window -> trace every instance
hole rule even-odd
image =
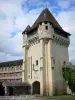
[[[20,66],[20,71],[22,68],[20,64]]]
[[[63,64],[64,68],[66,65],[66,61],[64,61]]]
[[[9,66],[8,71],[11,71],[11,67],[10,68]]]
[[[19,72],[18,71],[17,76],[21,76],[21,73]]]
[[[2,71],[4,71],[4,68],[2,68]]]
[[[13,77],[14,75],[14,73],[10,73],[10,76]]]
[[[5,71],[7,71],[7,68],[5,66]]]
[[[20,67],[16,66],[16,70],[19,70],[19,68]]]
[[[42,25],[42,23],[39,24]]]
[[[21,82],[21,79],[18,79],[15,81],[20,82]]]
[[[5,72],[4,77],[7,77],[7,74]]]
[[[52,67],[52,69],[53,71],[54,67]]]
[[[66,64],[65,60],[64,63],[63,61],[64,65]]]
[[[12,70],[14,70],[14,67],[12,67]]]
[[[52,37],[55,38],[55,36]]]
[[[10,82],[13,83],[14,81],[15,80],[11,79]]]
[[[38,60],[36,60],[36,67],[38,64]]]
[[[8,82],[10,82],[9,78],[7,81]]]
[[[48,30],[48,26],[46,26],[45,29]]]
[[[21,70],[21,66],[22,65],[18,66],[18,69]]]
[[[55,59],[53,59],[53,64],[55,64]]]
[[[44,23],[47,24],[47,22]]]

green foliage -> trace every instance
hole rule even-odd
[[[67,67],[62,69],[63,71],[63,76],[66,82],[67,80],[68,82],[68,84],[70,88],[72,91],[73,92],[75,92],[75,69],[70,68]]]

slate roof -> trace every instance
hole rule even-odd
[[[32,28],[28,25],[25,30],[25,32],[29,32],[31,29]]]
[[[49,8],[45,8],[41,13],[37,19],[32,26],[33,27],[28,26],[24,31],[23,33],[27,32],[27,34],[35,30],[36,28],[37,30],[38,25],[42,22],[48,22],[52,23],[53,27],[58,29],[68,35],[71,35],[69,33],[64,31],[57,21],[48,9]],[[29,30],[29,31],[28,32],[28,30]]]
[[[4,62],[0,62],[0,67],[6,67],[13,66],[22,65],[23,63],[23,59],[18,60],[10,61]]]
[[[7,82],[6,86],[29,86],[31,85],[27,82],[19,82],[21,83],[17,82],[10,83],[12,82],[8,83]]]
[[[47,7],[46,9],[44,9],[40,15],[32,26],[32,28],[38,27],[37,26],[38,24],[42,22],[51,22],[53,25],[54,26],[62,30],[63,30],[54,17],[50,12]]]

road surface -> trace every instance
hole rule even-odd
[[[0,96],[0,100],[38,100],[40,99],[36,96],[32,95],[26,95],[24,96]]]

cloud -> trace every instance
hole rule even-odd
[[[68,10],[75,6],[75,0],[56,0],[58,5],[62,10],[66,10],[67,9]]]
[[[70,61],[73,61],[74,63],[75,59],[75,55],[74,57],[75,49],[75,42],[74,44],[75,38],[75,7],[74,7],[69,11],[63,11],[59,12],[59,13],[56,17],[58,21],[63,28],[63,29],[67,31],[71,34],[70,41],[69,51],[69,55]]]
[[[22,58],[23,54],[22,43],[22,32],[28,24],[32,25],[32,24],[37,17],[39,13],[43,8],[41,7],[37,9],[33,9],[28,11],[27,7],[26,9],[22,9],[22,5],[23,3],[21,1],[21,0],[20,1],[21,3],[14,2],[15,1],[13,0],[13,2],[11,2],[10,1],[10,0],[6,0],[5,2],[2,1],[2,3],[0,0],[0,61],[2,61],[13,60]],[[9,1],[9,2],[6,2],[7,1]]]
[[[42,10],[46,7],[48,7],[52,13],[53,10],[54,12],[53,14],[54,16],[57,11],[59,13],[57,13],[56,17],[58,21],[64,29],[72,34],[71,39],[71,43],[69,49],[70,60],[73,61],[74,61],[75,57],[74,56],[75,49],[74,44],[75,38],[74,40],[75,34],[74,35],[75,31],[75,27],[74,29],[75,23],[75,19],[74,21],[75,15],[75,7],[71,7],[71,9],[66,11],[62,10],[60,13],[59,7],[56,5],[51,6],[52,2],[50,0],[50,2],[48,1],[44,2],[44,0],[14,0],[0,0],[0,61],[4,61],[11,60],[19,59],[23,57],[22,40],[22,34],[21,34],[22,32],[28,24],[31,25],[32,25]],[[62,6],[59,2],[60,8],[66,8],[70,7],[70,0],[69,0],[65,2],[65,0],[63,0]],[[60,2],[61,1],[62,3],[62,0],[58,1]],[[57,10],[58,8],[58,11]]]
[[[33,9],[34,8],[35,9],[41,7],[50,7],[53,2],[51,1],[53,0],[28,0],[27,3],[28,8]],[[26,5],[25,4],[25,6],[26,6]]]
[[[62,8],[69,8],[71,3],[70,2],[69,0],[60,0],[59,2],[58,0],[58,5]]]
[[[13,2],[11,1],[10,3],[10,0],[4,0],[0,1],[0,61],[4,61],[17,59],[22,58],[23,53],[22,52],[22,36],[21,32],[22,34],[22,29],[19,29],[15,23],[15,20],[20,16],[25,16],[21,7],[22,1],[22,0],[19,1],[19,3],[17,2],[14,1],[16,0],[13,0]],[[14,36],[12,36],[12,32],[15,32]]]
[[[0,52],[0,62],[8,61],[15,60],[23,58],[19,56],[14,56],[10,54],[7,54],[3,52]]]

